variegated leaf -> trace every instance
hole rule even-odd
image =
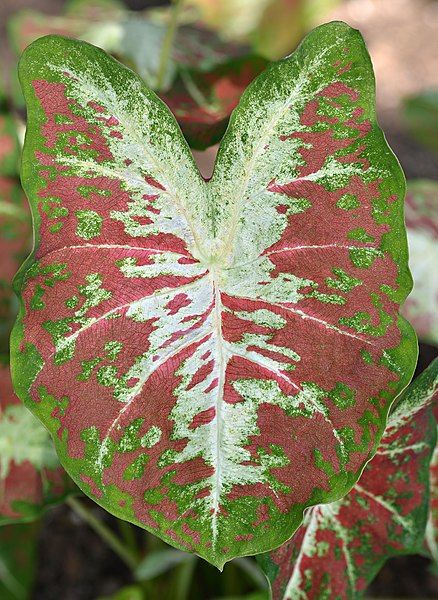
[[[438,182],[430,180],[414,180],[409,182],[405,208],[409,247],[409,262],[414,281],[414,288],[403,307],[403,315],[410,320],[416,331],[419,338],[432,344],[438,345],[438,268]]]
[[[255,56],[247,56],[240,59],[234,59],[206,73],[194,69],[181,70],[180,77],[169,91],[161,96],[175,116],[190,146],[195,149],[202,150],[217,143],[223,136],[232,110],[236,107],[243,91],[249,84],[268,64],[266,60]]]
[[[91,45],[57,37],[43,38],[27,48],[19,69],[29,116],[22,175],[37,225],[37,244],[16,285],[22,290],[22,311],[13,336],[15,388],[52,432],[63,464],[83,490],[111,512],[151,530],[181,549],[193,550],[220,567],[233,556],[269,550],[285,541],[297,527],[307,506],[338,499],[351,488],[378,444],[392,398],[405,387],[412,373],[416,351],[413,330],[396,312],[410,288],[402,210],[404,182],[399,166],[375,121],[373,73],[361,35],[341,22],[317,28],[292,56],[271,66],[246,89],[221,144],[213,178],[207,183],[201,177],[171,112],[134,74]]]
[[[438,567],[438,441],[437,441],[431,462],[430,469],[430,496],[429,515],[426,532],[426,547]],[[434,414],[438,434],[438,398],[436,398],[434,406]]]
[[[390,416],[386,430],[376,454],[366,467],[359,481],[348,495],[339,501],[309,509],[301,526],[290,541],[268,555],[261,555],[258,560],[271,583],[273,600],[315,600],[356,599],[361,598],[366,587],[389,557],[403,553],[413,553],[421,549],[426,524],[428,504],[429,465],[436,438],[436,428],[429,405],[438,400],[438,359],[407,388]]]

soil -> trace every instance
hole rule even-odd
[[[438,161],[436,156],[414,142],[404,128],[399,108],[401,99],[404,95],[432,86],[438,86],[436,67],[438,50],[438,3],[425,0],[349,0],[333,13],[333,17],[345,19],[365,33],[376,69],[379,93],[379,115],[389,143],[399,158],[408,179],[417,178],[438,179]],[[114,593],[121,587],[132,582],[129,571],[113,552],[105,546],[93,531],[65,506],[60,506],[48,512],[43,520],[39,538],[37,578],[32,600],[91,600]],[[408,556],[389,560],[371,585],[368,595],[377,598],[438,598],[438,579],[431,574],[429,560],[420,556]],[[4,64],[10,65],[11,57],[6,45],[5,24],[9,15],[19,9],[29,7],[51,13],[59,12],[64,2],[57,0],[0,0],[0,38]],[[438,354],[438,348],[421,344],[417,373],[421,372]],[[125,3],[134,9],[167,3],[163,1],[130,0]],[[96,514],[117,530],[117,520],[91,502]],[[199,579],[209,581],[218,576],[204,564]],[[204,159],[204,170],[206,175],[211,167],[211,152]],[[216,593],[207,591],[203,597],[208,600]]]

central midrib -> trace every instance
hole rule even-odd
[[[218,393],[216,397],[215,414],[216,412],[215,449],[215,454],[213,460],[215,472],[213,476],[212,493],[212,503],[213,507],[212,522],[213,546],[214,549],[217,536],[217,520],[222,487],[222,474],[221,445],[223,432],[222,427],[222,405],[224,392],[226,365],[226,358],[224,354],[222,327],[222,305],[220,288],[217,279],[213,273],[212,274],[214,293],[214,301],[213,334],[216,338],[217,361],[219,366]]]

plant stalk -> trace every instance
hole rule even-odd
[[[157,91],[162,91],[165,83],[166,74],[177,29],[184,3],[184,0],[174,0],[171,10],[170,19],[161,50],[158,70],[156,84]]]
[[[134,570],[138,563],[138,559],[132,551],[127,548],[113,531],[99,519],[93,515],[92,511],[81,502],[75,498],[68,498],[66,502],[74,512],[84,520],[119,557],[131,570]]]

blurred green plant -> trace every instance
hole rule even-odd
[[[338,4],[341,0],[262,0],[255,2],[251,0],[186,0],[188,6],[196,9],[196,14],[202,22],[220,34],[224,39],[235,40],[250,44],[255,52],[270,60],[278,59],[291,52],[302,37]]]
[[[438,89],[431,89],[405,99],[403,103],[403,114],[410,133],[414,139],[434,152],[438,152]]]

